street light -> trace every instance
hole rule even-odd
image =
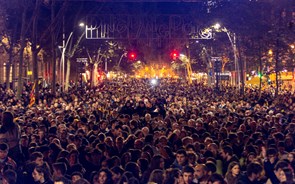
[[[127,57],[127,52],[124,52],[121,56],[118,62],[117,67],[120,67],[120,64],[123,58],[123,57]]]
[[[61,90],[62,88],[64,92],[65,82],[65,52],[69,42],[73,34],[74,30],[72,31],[71,32],[68,37],[66,41],[65,40],[65,32],[63,29],[63,33],[62,37],[63,39],[62,44],[64,44],[60,47],[58,48],[62,48],[62,52],[60,64],[60,75],[62,72],[62,77],[60,83],[62,84],[61,86]],[[84,27],[85,25],[82,21],[80,24],[79,22],[79,27]]]
[[[238,61],[237,52],[236,35],[236,34],[231,32],[225,27],[221,28],[221,25],[218,23],[216,23],[216,24],[211,27],[213,27],[215,31],[220,32],[225,32],[227,35],[231,44],[233,50],[234,56],[235,70],[237,74],[237,78],[238,88],[240,91],[240,73]]]

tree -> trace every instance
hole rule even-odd
[[[30,9],[31,7],[32,14],[27,20],[32,23],[31,30],[31,37],[29,37],[29,38],[31,42],[32,60],[33,66],[33,78],[34,82],[38,84],[39,79],[38,72],[39,71],[38,54],[47,42],[49,40],[51,40],[50,36],[52,32],[56,27],[60,21],[65,9],[67,2],[68,1],[64,1],[58,11],[56,15],[48,17],[46,12],[47,10],[48,1],[37,0],[31,3],[30,5]],[[38,102],[39,96],[39,85],[35,85],[35,97]],[[55,71],[52,71],[53,75],[55,75]],[[54,3],[54,0],[50,2]],[[25,21],[22,22],[25,23]],[[50,24],[47,23],[50,22]]]
[[[75,43],[73,47],[72,44],[70,44],[70,46],[65,55],[66,55],[67,65],[66,75],[65,86],[64,85],[65,89],[65,90],[63,91],[68,92],[69,82],[71,67],[71,61],[75,53],[78,48],[81,41],[85,34],[85,32],[83,32],[78,38]],[[71,43],[72,43],[73,38],[72,40],[71,38]]]
[[[2,46],[8,55],[9,57],[8,61],[6,63],[6,89],[10,89],[10,80],[11,66],[13,66],[12,69],[12,87],[14,81],[13,81],[15,77],[15,63],[14,61],[17,54],[17,39],[19,22],[18,19],[18,13],[19,7],[17,1],[11,0],[13,1],[9,1],[1,2],[2,9],[3,17],[5,17],[6,21],[3,21],[0,34],[1,37],[0,40]]]

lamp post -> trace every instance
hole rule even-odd
[[[69,43],[69,42],[73,35],[74,31],[74,30],[70,32],[69,36],[68,37],[66,41],[65,36],[65,31],[63,28],[62,42],[62,46],[59,48],[62,48],[62,52],[60,62],[60,84],[61,82],[60,90],[64,91],[65,85],[65,52]],[[80,24],[79,22],[79,27],[84,27],[85,25],[82,21]]]
[[[118,62],[117,67],[120,67],[120,64],[123,58],[123,57],[127,57],[127,52],[124,52],[121,56]]]
[[[60,85],[62,91],[64,91],[65,75],[65,51],[70,40],[73,34],[73,30],[68,37],[66,43],[65,40],[65,33],[63,33],[63,42],[62,42],[63,44],[61,48],[62,48],[62,53],[61,57],[60,66],[61,82],[60,80],[61,85],[61,87]]]
[[[233,50],[234,56],[235,71],[237,75],[237,82],[235,79],[235,83],[239,84],[238,85],[239,92],[240,90],[240,71],[238,61],[237,50],[236,35],[235,33],[231,33],[226,27],[221,28],[221,25],[218,23],[216,23],[216,24],[212,26],[217,32],[224,32],[226,33],[229,40],[231,44]]]

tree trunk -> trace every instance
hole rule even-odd
[[[56,41],[54,31],[54,26],[52,26],[51,29],[51,46],[52,58],[51,62],[52,68],[51,73],[52,71],[52,78],[51,87],[53,96],[55,96],[56,90],[56,58],[55,43]],[[51,6],[51,22],[53,25],[55,15],[54,6],[55,5],[55,1],[53,0]]]
[[[11,70],[9,69],[11,69],[12,57],[12,51],[10,51],[9,54],[9,60],[6,64],[6,89],[10,89],[10,74]]]
[[[67,60],[66,76],[65,85],[65,92],[68,92],[69,84],[70,73],[71,63],[70,58],[65,59]]]
[[[27,7],[26,3],[23,3],[23,7],[24,7],[22,14],[22,23],[21,28],[20,41],[20,45],[19,62],[18,80],[17,93],[17,99],[20,99],[21,97],[22,92],[23,88],[23,59],[24,49],[26,45],[25,40],[25,33],[26,25],[25,23],[27,11]]]
[[[39,84],[38,80],[39,82],[38,77],[38,53],[37,48],[36,50],[36,45],[32,44],[32,55],[33,69],[33,79],[35,84],[36,82],[35,89],[35,96],[36,102],[38,102],[39,96]],[[34,50],[33,47],[34,47],[35,47]]]
[[[275,61],[275,70],[276,78],[275,76],[276,83],[275,96],[277,97],[279,89],[279,82],[278,78],[279,72],[279,36],[281,35],[277,34],[276,42],[276,46]]]
[[[38,53],[40,50],[41,49],[37,48],[37,31],[38,17],[40,6],[40,0],[37,0],[35,6],[33,21],[32,32],[32,44],[31,48],[32,50],[32,54],[33,72],[33,79],[36,84],[35,87],[35,97],[36,101],[34,102],[38,102],[39,98],[39,94],[38,71]]]
[[[259,98],[261,98],[262,83],[262,59],[261,46],[261,42],[259,45],[259,75],[260,73],[259,78]]]
[[[14,90],[15,88],[15,84],[16,72],[15,74],[16,67],[16,63],[13,59],[12,64],[12,83],[11,81],[12,85],[12,89]]]
[[[94,63],[93,67],[92,68],[92,76],[93,86],[98,86],[98,81],[96,75],[97,77],[98,71],[98,63]]]
[[[245,82],[244,79],[244,64],[242,58],[241,50],[240,45],[240,41],[236,41],[238,49],[238,63],[240,70],[240,77],[239,75],[240,81],[238,82],[241,82],[240,94],[243,95],[244,95]],[[237,37],[236,38],[237,40]]]

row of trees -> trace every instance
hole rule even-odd
[[[38,60],[46,54],[51,53],[52,59],[50,65],[54,72],[55,71],[56,51],[58,32],[61,26],[61,20],[67,6],[67,1],[62,2],[58,1],[58,3],[54,1],[38,0],[34,1],[28,0],[13,0],[9,1],[2,1],[1,8],[2,17],[3,24],[1,24],[1,44],[9,58],[6,62],[6,87],[10,89],[10,70],[12,64],[12,82],[14,82],[15,74],[15,66],[18,65],[17,94],[18,98],[21,96],[23,87],[23,77],[24,54],[30,55],[32,62],[32,69],[33,79],[36,83],[39,77],[38,74],[40,70]],[[38,100],[38,85],[36,85],[36,96]],[[56,78],[54,74],[51,82],[55,82]],[[55,90],[55,85],[52,85],[54,92]],[[47,44],[51,42],[51,45]]]
[[[294,51],[295,33],[294,29],[295,17],[295,8],[291,1],[285,0],[278,2],[256,2],[250,1],[243,3],[239,1],[235,2],[224,2],[211,13],[211,20],[213,21],[222,23],[227,29],[236,34],[238,51],[237,55],[241,72],[241,78],[244,78],[244,71],[257,71],[261,74],[268,74],[262,69],[269,68],[268,73],[276,72],[278,77],[281,70],[285,69],[293,72],[295,65]],[[213,45],[215,53],[210,53],[211,55],[218,54],[223,57],[223,67],[232,66],[234,58],[233,57],[233,50],[225,33],[221,34],[216,34],[216,38],[211,46]],[[268,50],[274,50],[273,60],[269,60]],[[204,62],[208,62],[205,56],[208,52],[200,52]],[[278,92],[279,85],[276,85],[276,95]],[[242,84],[241,92],[245,91]],[[202,45],[202,48],[206,47],[208,48],[208,45]],[[211,51],[210,49],[205,49],[205,51]],[[279,83],[277,77],[276,84]],[[222,17],[217,19],[216,17]]]
[[[32,67],[33,81],[37,83],[40,74],[46,73],[46,75],[50,75],[50,83],[55,84],[62,81],[61,77],[63,76],[62,72],[57,72],[63,61],[65,63],[66,73],[63,90],[68,91],[72,61],[74,60],[76,53],[88,57],[89,62],[87,67],[95,75],[98,65],[105,61],[109,61],[113,58],[118,58],[124,52],[124,48],[121,43],[107,41],[95,42],[96,45],[83,42],[85,31],[77,30],[77,25],[80,21],[84,21],[85,17],[99,11],[104,3],[99,3],[95,6],[87,5],[88,2],[79,2],[48,0],[13,0],[9,1],[1,1],[0,16],[1,25],[0,26],[0,43],[2,54],[9,57],[1,59],[5,62],[6,70],[5,82],[7,89],[14,85],[16,76],[18,77],[17,84],[17,96],[20,97],[22,93],[23,80],[27,71],[23,71],[24,59],[29,60]],[[46,72],[39,70],[43,67],[40,63],[41,58],[45,58],[46,62]],[[38,99],[39,89],[39,85],[36,85],[35,92],[36,99]],[[53,94],[56,92],[56,85],[51,85]],[[60,60],[63,53],[65,61]],[[57,79],[57,74],[59,74],[59,82]]]
[[[150,45],[138,44],[144,42],[140,41],[128,40],[121,42],[114,42],[110,41],[91,44],[83,42],[83,32],[74,31],[77,23],[88,15],[99,12],[118,13],[130,13],[130,4],[125,4],[121,3],[116,6],[106,3],[95,3],[95,6],[90,6],[95,2],[44,0],[12,0],[8,1],[0,1],[0,29],[2,56],[5,52],[7,56],[6,63],[6,88],[10,87],[10,70],[13,65],[12,78],[15,79],[15,66],[18,65],[18,79],[17,96],[20,97],[22,90],[24,73],[23,68],[25,55],[30,55],[32,62],[34,82],[38,81],[38,75],[40,69],[38,64],[41,57],[46,58],[51,80],[51,84],[57,83],[57,64],[61,55],[59,45],[68,38],[68,35],[73,34],[65,53],[67,72],[65,82],[65,90],[67,91],[70,78],[71,62],[77,53],[81,53],[85,52],[90,62],[91,69],[95,72],[98,65],[104,61],[118,60],[124,52],[125,47],[135,47],[143,52],[141,54],[147,60],[157,60],[152,57],[156,57],[162,54],[161,49],[167,50],[167,48],[160,48],[154,44]],[[275,58],[273,63],[276,73],[284,67],[294,68],[294,50],[291,50],[290,44],[294,43],[294,7],[289,0],[281,0],[279,4],[275,2],[256,2],[248,1],[243,3],[239,2],[221,1],[214,6],[210,6],[210,12],[203,8],[196,10],[199,6],[189,6],[192,4],[186,4],[185,9],[180,12],[196,15],[196,20],[191,20],[198,24],[203,23],[204,27],[219,22],[236,33],[238,39],[239,59],[240,67],[243,71],[244,63],[247,63],[247,70],[261,70],[265,64],[263,58],[271,48],[275,54]],[[213,56],[217,53],[224,58],[223,68],[226,68],[233,60],[233,55],[231,47],[226,34],[219,34],[214,41],[208,43],[190,44],[191,58],[198,64],[194,66],[204,66],[205,69],[209,58],[201,54],[211,55]],[[144,5],[139,9],[132,9],[138,13],[154,13],[154,11],[163,11],[153,3],[152,9],[146,9]],[[182,48],[182,42],[176,42],[174,47]],[[56,85],[51,85],[53,94],[56,90]],[[38,85],[36,85],[36,97],[38,100]],[[184,48],[188,45],[189,41],[186,41]],[[202,68],[194,68],[198,70],[202,70]]]

